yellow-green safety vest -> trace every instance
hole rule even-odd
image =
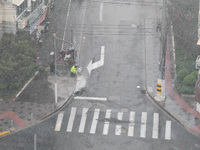
[[[73,65],[71,69],[70,68],[71,73],[76,74],[77,70],[75,67],[75,65]]]

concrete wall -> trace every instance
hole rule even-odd
[[[11,3],[0,3],[0,22],[4,21],[7,22],[15,22],[16,14],[16,6]]]
[[[6,3],[0,2],[0,22],[1,24],[0,31],[1,29],[0,33],[0,37],[2,33],[3,35],[3,32],[14,33],[16,33],[16,24],[15,20],[16,16],[16,6],[11,3]]]

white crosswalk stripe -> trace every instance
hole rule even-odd
[[[87,117],[88,108],[83,108],[81,120],[79,128],[79,132],[82,132],[80,133],[84,132],[85,126],[86,121]]]
[[[67,112],[62,111],[58,114],[57,119],[55,125],[54,131],[59,132],[57,131],[62,131],[61,125],[68,119],[66,132],[76,132],[78,131],[80,133],[89,132],[90,134],[101,133],[104,135],[113,134],[118,135],[116,136],[125,135],[131,137],[151,138],[155,139],[162,138],[166,140],[171,140],[171,128],[172,124],[170,120],[166,120],[165,125],[164,123],[165,128],[158,128],[162,125],[159,120],[159,113],[149,113],[145,112],[139,113],[133,111],[127,112],[114,112],[109,109],[105,112],[101,112],[98,108],[89,111],[89,108],[82,108],[82,110],[78,111],[77,112],[77,107],[72,107],[70,111],[71,112],[65,113]],[[127,130],[127,134],[123,134],[121,133],[126,133],[126,128]],[[164,133],[164,138],[159,136],[163,136]],[[123,131],[122,128],[122,124],[123,126]],[[67,117],[64,116],[66,115]],[[147,119],[148,116],[148,121]]]
[[[121,135],[121,125],[116,125],[115,134],[116,135]],[[120,121],[122,121],[123,116],[123,112],[118,112],[117,120],[118,119]]]
[[[94,134],[96,132],[96,128],[97,126],[98,120],[100,109],[95,109],[92,123],[90,131],[91,134]]]
[[[141,119],[141,124],[140,137],[141,137],[145,138],[146,136],[146,126],[147,116],[147,112],[142,112]]]
[[[55,130],[56,131],[60,131],[63,118],[64,114],[64,111],[63,111],[59,113],[58,116],[56,123]]]
[[[166,140],[170,140],[171,138],[171,121],[166,121],[165,134],[165,138]]]
[[[108,134],[109,126],[109,121],[106,120],[110,119],[111,115],[111,110],[107,110],[106,113],[105,117],[105,121],[103,130],[103,134],[106,135]]]
[[[158,137],[159,121],[159,114],[158,113],[154,113],[153,122],[153,127],[152,134],[152,138],[157,139]]]
[[[73,127],[75,117],[76,113],[76,109],[78,108],[74,107],[73,107],[72,106],[71,111],[68,124],[67,129],[66,131],[69,132],[71,132]]]
[[[129,121],[130,121],[128,131],[128,136],[134,136],[134,128],[135,122],[134,124],[135,116],[135,112],[130,111],[132,112],[130,112]]]

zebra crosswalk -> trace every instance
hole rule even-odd
[[[58,114],[56,122],[54,131],[58,132],[64,130],[63,128],[65,127],[65,132],[73,132],[77,131],[80,133],[88,133],[93,134],[100,133],[104,135],[112,134],[118,136],[122,135],[127,135],[128,137],[132,137],[147,138],[147,137],[155,139],[162,138],[167,140],[171,140],[171,120],[165,120],[164,119],[165,123],[159,121],[160,117],[159,113],[137,112],[132,111],[126,112],[118,111],[120,112],[113,111],[113,113],[111,109],[107,109],[106,111],[102,111],[98,108],[91,110],[88,108],[77,109],[77,107],[71,107],[70,112],[66,112],[62,111]],[[159,134],[162,132],[164,134]]]

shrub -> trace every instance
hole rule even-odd
[[[192,75],[188,75],[184,78],[183,83],[184,85],[189,86],[194,86],[196,81],[196,78]]]
[[[175,84],[176,88],[179,93],[190,94],[194,94],[194,87],[184,85],[182,81],[176,80]]]
[[[178,71],[177,75],[177,79],[182,80],[188,75],[189,75],[189,71],[186,69],[182,69]]]
[[[35,49],[36,45],[35,41],[31,40],[31,38],[29,34],[22,32],[21,32],[16,34],[4,34],[1,40],[0,41],[0,76],[1,76],[0,81],[0,98],[11,97],[18,91],[20,90],[20,89],[26,81],[28,81],[31,76],[32,78],[32,76],[36,70],[36,66],[35,62],[32,61],[35,60]]]
[[[190,74],[190,75],[194,76],[197,80],[198,76],[198,70],[194,71]]]

